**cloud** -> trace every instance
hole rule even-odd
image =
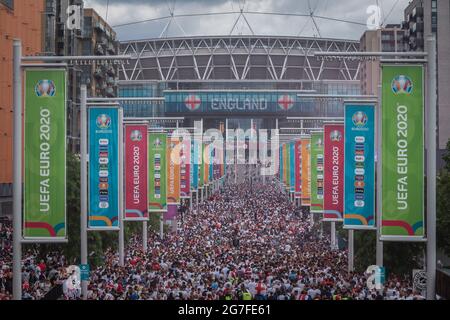
[[[375,4],[375,0],[309,0],[310,6],[307,0],[159,0],[109,0],[108,21],[111,25],[115,26],[120,40],[127,40],[159,37],[170,19],[162,19],[126,26],[116,26],[128,23],[170,16],[169,8],[175,4],[175,14],[180,15],[196,13],[229,12],[234,11],[238,12],[240,7],[239,3],[245,2],[245,11],[288,13],[308,15],[311,8],[316,16],[320,16],[359,22],[365,24],[369,16],[366,11],[369,6]],[[205,16],[178,17],[172,21],[166,30],[165,36],[202,35],[228,35],[235,23],[233,34],[251,34],[251,30],[258,35],[319,36],[317,30],[312,20],[308,17],[278,15],[246,14],[250,27],[242,17],[237,21],[239,13]],[[352,24],[317,17],[315,19],[322,37],[350,39],[359,39],[363,32],[367,29],[365,25]],[[392,9],[397,0],[380,0],[381,8],[385,16],[389,15],[388,23],[401,23],[403,16],[403,11],[409,0],[399,0],[396,6]],[[85,0],[85,6],[94,8],[100,15],[105,16],[107,0]]]

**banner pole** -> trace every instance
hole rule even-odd
[[[331,223],[331,249],[334,250],[335,250],[336,244],[336,224],[333,220]]]
[[[88,165],[87,156],[87,90],[86,85],[82,84],[80,90],[81,95],[80,104],[80,180],[80,244],[80,260],[81,264],[88,264],[88,258],[87,260],[88,252],[87,227],[87,163]],[[82,279],[81,284],[82,299],[87,300],[88,281]]]
[[[164,219],[163,217],[164,213],[162,212],[160,212],[160,239],[163,240],[164,236]]]
[[[119,266],[124,267],[124,239],[125,227],[123,218],[124,204],[123,198],[124,192],[124,183],[123,174],[124,176],[123,155],[124,155],[123,148],[124,143],[123,138],[123,109],[120,108],[119,110],[119,191],[119,235]]]
[[[428,115],[427,122],[427,210],[427,279],[427,300],[436,300],[435,286],[436,278],[436,147],[436,118],[436,102],[437,98],[436,94],[437,90],[436,77],[436,40],[434,35],[427,37],[428,50],[429,54],[428,59],[428,107],[426,113]]]
[[[377,128],[376,132],[378,150],[377,155],[376,186],[376,226],[377,224],[376,233],[376,265],[382,268],[383,264],[383,242],[380,240],[381,236],[381,230],[382,218],[381,214],[382,210],[382,196],[381,192],[382,184],[382,134],[381,130],[382,126],[381,121],[382,115],[381,111],[382,105],[382,92],[381,84],[378,85],[378,96],[379,94],[377,113]]]
[[[147,252],[148,246],[148,229],[147,231],[148,226],[147,221],[143,221],[143,235],[142,233],[143,241],[143,251],[146,252]]]
[[[21,69],[22,47],[21,40],[15,39],[13,42],[13,94],[14,104],[13,108],[14,114],[13,157],[13,300],[22,300],[22,278],[21,267],[22,249],[21,245],[22,233],[22,78]]]
[[[348,271],[349,273],[354,271],[354,230],[350,229],[348,231]]]

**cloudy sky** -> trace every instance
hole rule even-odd
[[[271,12],[295,14],[309,14],[310,6],[316,16],[354,21],[360,24],[352,24],[319,18],[315,18],[321,37],[349,39],[359,39],[363,31],[367,29],[366,23],[373,12],[368,13],[372,6],[378,3],[381,10],[382,19],[387,23],[401,23],[403,16],[403,10],[410,0],[310,0],[308,5],[308,0],[138,0],[109,0],[108,21],[116,30],[120,40],[141,39],[159,37],[164,29],[169,19],[154,20],[142,23],[122,26],[128,23],[170,16],[170,11],[173,7],[175,15],[214,13],[218,12],[222,13],[238,11],[243,7],[245,11],[262,12]],[[185,17],[174,18],[166,31],[165,36],[200,35],[229,35],[237,19],[233,34],[252,34],[245,21],[238,13],[209,16]],[[247,19],[254,33],[260,35],[318,36],[319,34],[310,17],[285,16],[277,16],[257,14],[245,14]],[[101,16],[106,17],[108,0],[85,0],[85,7],[93,7]]]

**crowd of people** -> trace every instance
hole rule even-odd
[[[368,289],[366,274],[348,273],[346,249],[331,249],[329,238],[321,236],[318,227],[319,223],[312,224],[309,215],[293,205],[275,181],[262,182],[230,184],[224,186],[196,208],[186,211],[175,232],[166,233],[162,239],[157,233],[149,232],[147,253],[143,251],[141,236],[135,236],[127,243],[125,265],[121,268],[117,251],[111,249],[104,253],[104,263],[91,271],[87,298],[93,300],[321,300],[373,300],[377,299],[394,300],[424,299],[421,295],[413,291],[411,283],[408,279],[392,276],[387,280],[382,290]],[[62,253],[48,253],[44,258],[38,258],[37,252],[25,251],[22,269],[23,299],[41,299],[57,283],[67,276],[65,269],[67,262]],[[0,299],[9,299],[11,291],[11,225],[5,222],[1,225],[0,282]],[[65,287],[62,291],[64,299],[80,299]]]

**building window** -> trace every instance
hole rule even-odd
[[[12,10],[14,9],[14,0],[0,0],[0,3],[3,4],[7,7]]]

